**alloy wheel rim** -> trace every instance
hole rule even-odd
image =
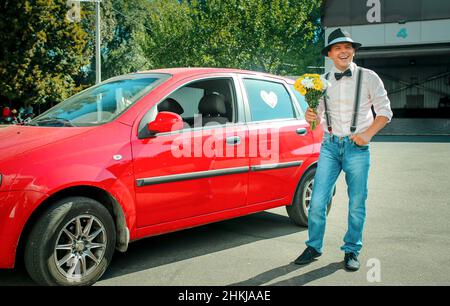
[[[305,189],[304,187],[302,201],[304,211],[307,217],[309,213],[308,209],[311,201],[311,199],[314,181],[314,179],[311,180],[305,184]]]
[[[80,281],[96,271],[103,259],[106,251],[107,241],[106,229],[100,220],[91,215],[81,215],[68,222],[61,230],[56,241],[54,252],[55,263],[58,270],[68,281]]]

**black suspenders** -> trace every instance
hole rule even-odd
[[[356,131],[358,116],[359,109],[360,107],[360,95],[361,89],[362,73],[362,69],[358,66],[357,72],[358,76],[357,77],[357,81],[355,93],[353,117],[352,116],[352,121],[351,125],[350,130],[352,134]],[[328,110],[327,101],[327,97],[326,92],[325,90],[324,96],[324,100],[325,114],[329,133],[332,134],[331,118],[330,118]],[[329,73],[330,75],[329,71],[325,76],[326,81],[327,80],[329,79]]]
[[[356,130],[357,122],[358,118],[358,114],[360,106],[360,97],[361,85],[362,73],[362,69],[358,67],[358,73],[356,89],[354,106],[354,110],[351,127],[350,128],[351,133],[353,134]]]
[[[324,102],[325,114],[328,128],[328,132],[331,134],[332,134],[332,130],[331,121],[328,111],[327,100],[327,93],[325,90],[324,97]],[[330,72],[329,74],[329,72],[325,75],[325,79],[328,81]]]

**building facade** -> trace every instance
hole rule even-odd
[[[331,32],[338,27],[348,31],[354,40],[363,44],[355,56],[355,62],[364,67],[374,70],[382,79],[388,92],[392,107],[397,118],[450,118],[450,0],[329,0],[324,2],[323,21],[325,29],[325,38]],[[328,71],[333,63],[327,58],[324,67]]]

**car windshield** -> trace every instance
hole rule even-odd
[[[97,85],[87,89],[77,94],[57,105],[31,121],[29,125],[42,126],[74,127],[83,126],[90,126],[103,124],[111,121],[115,119],[133,104],[169,77],[167,75],[157,74],[147,75],[135,75],[117,78],[111,80]]]

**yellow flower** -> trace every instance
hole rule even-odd
[[[297,79],[294,85],[294,88],[298,91],[302,90],[300,89],[304,89],[304,88],[301,82],[303,81],[303,77],[299,77],[301,78]]]
[[[318,90],[322,90],[323,86],[323,85],[320,79],[315,79],[314,82],[314,89]]]
[[[314,79],[314,89],[319,90],[323,90],[324,88],[324,84],[320,77],[320,76]]]
[[[325,88],[325,85],[322,80],[319,74],[304,74],[297,79],[294,85],[295,90],[297,90],[301,95],[305,96],[308,92],[308,90],[312,90],[321,91]],[[310,83],[311,80],[313,84],[313,85],[311,89],[305,87],[302,83],[305,79],[309,79],[308,83]]]

